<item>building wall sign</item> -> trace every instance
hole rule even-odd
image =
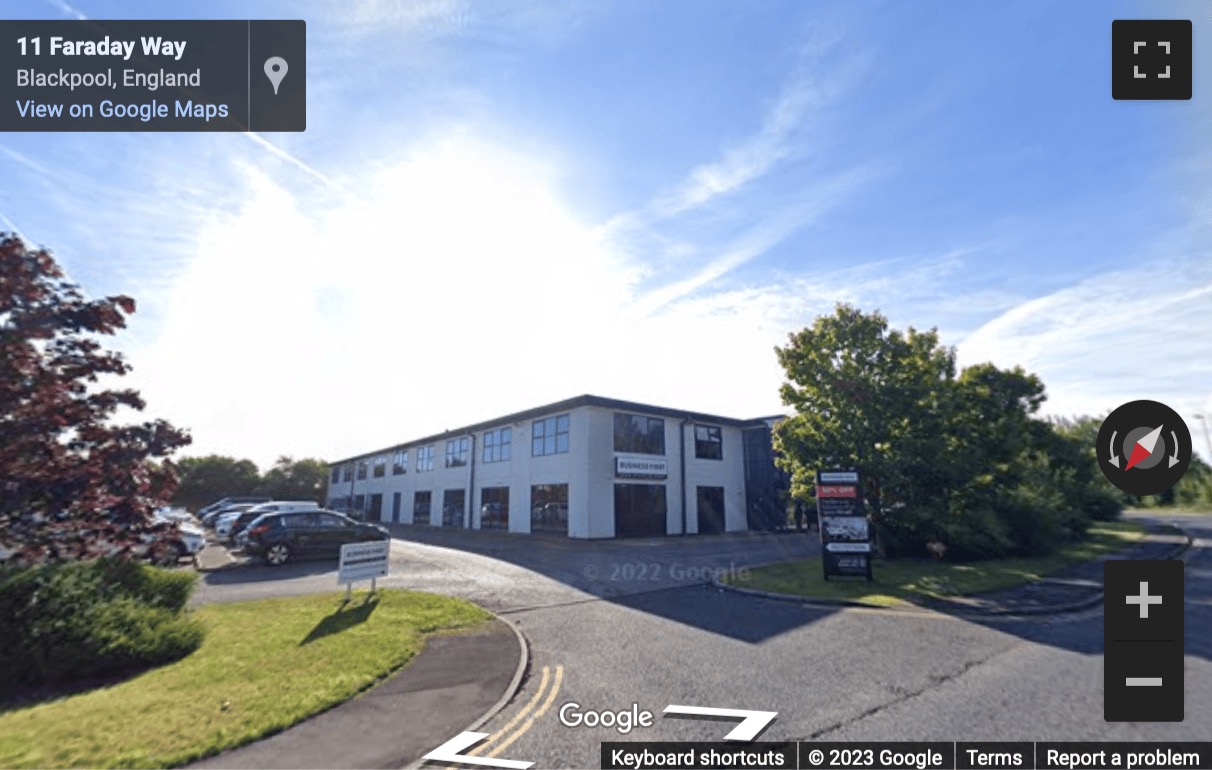
[[[665,458],[642,455],[625,455],[621,454],[615,456],[615,477],[657,479],[665,479],[668,475],[668,464]]]

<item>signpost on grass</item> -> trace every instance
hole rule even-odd
[[[865,576],[869,582],[873,580],[871,558],[871,543],[870,524],[864,512],[858,472],[853,470],[818,471],[816,475],[816,496],[822,548],[822,561],[825,581],[832,575]]]
[[[376,579],[388,575],[388,559],[390,547],[390,540],[355,543],[348,543],[341,546],[340,554],[338,582],[347,585],[346,601],[350,600],[352,592],[352,581],[371,579],[371,594],[376,590]]]

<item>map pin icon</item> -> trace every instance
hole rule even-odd
[[[279,85],[287,73],[288,69],[288,64],[283,58],[275,56],[267,59],[264,65],[264,70],[266,75],[272,83],[275,95],[278,94]]]

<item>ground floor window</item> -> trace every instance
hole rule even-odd
[[[716,534],[725,532],[724,497],[724,487],[707,487],[699,486],[697,490],[697,510],[698,532],[702,534]]]
[[[426,525],[430,524],[431,499],[432,495],[430,491],[419,491],[414,493],[413,524]]]
[[[381,521],[383,502],[383,495],[380,493],[370,494],[366,520],[376,522]]]
[[[509,487],[487,487],[482,489],[481,496],[480,529],[508,529],[509,517]]]
[[[568,484],[549,484],[547,485],[535,485],[531,487],[531,530],[558,532],[566,534],[568,530]]]
[[[398,492],[393,493],[392,512],[392,523],[399,523],[401,519],[402,505],[402,493]]]
[[[615,502],[615,529],[617,537],[644,537],[667,535],[667,505],[665,484],[615,484],[614,492]]]
[[[460,528],[464,527],[465,505],[465,489],[444,490],[442,516],[442,526]]]
[[[353,510],[351,511],[351,515],[358,520],[365,520],[365,508],[366,502],[365,495],[355,495],[353,499]]]

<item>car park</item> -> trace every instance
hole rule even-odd
[[[389,540],[389,531],[378,525],[359,522],[335,511],[319,510],[270,513],[255,520],[245,530],[244,547],[247,552],[262,556],[269,565],[276,566],[307,558],[338,558],[341,546],[348,543]]]

